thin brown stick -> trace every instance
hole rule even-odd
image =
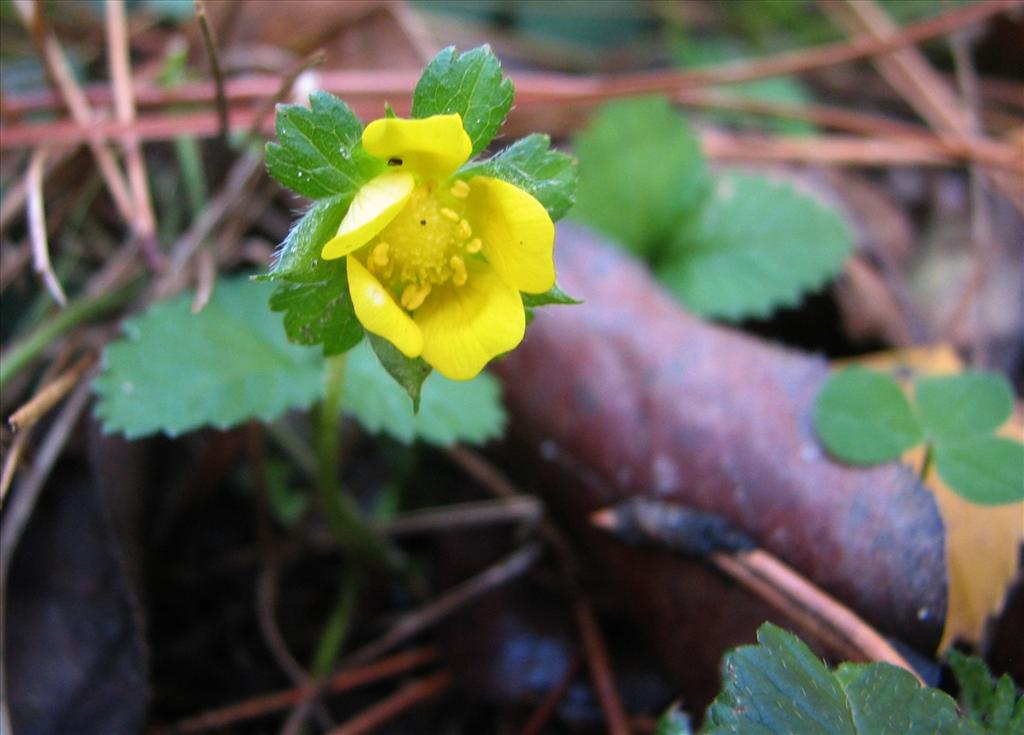
[[[589,604],[583,597],[577,596],[573,604],[574,614],[584,648],[592,681],[600,704],[606,719],[608,732],[612,735],[630,735],[630,729],[627,716],[615,682],[614,673],[600,628]]]
[[[489,525],[522,522],[536,522],[543,514],[543,509],[538,499],[528,496],[520,496],[502,500],[458,503],[406,513],[392,520],[374,524],[374,528],[380,533],[395,536],[442,531],[446,532]]]
[[[132,224],[132,201],[126,181],[113,155],[94,126],[99,121],[88,103],[79,85],[75,80],[59,42],[46,25],[39,10],[40,6],[32,0],[13,0],[13,5],[21,20],[39,46],[44,64],[51,79],[56,86],[77,125],[85,131],[86,139],[117,209],[126,224]]]
[[[520,731],[520,735],[540,735],[547,723],[553,715],[560,701],[565,697],[579,672],[580,662],[579,657],[574,657],[556,686],[551,689]]]
[[[27,402],[14,412],[8,419],[9,425],[14,432],[20,432],[32,426],[77,385],[85,374],[95,362],[96,358],[95,353],[86,353],[74,365],[41,389]]]
[[[804,631],[838,651],[848,660],[861,661],[883,661],[907,670],[923,683],[916,671],[882,636],[850,609],[809,581],[790,567],[764,550],[757,549],[733,554],[718,552],[711,555],[711,560],[717,567],[795,621]]]
[[[215,96],[219,125],[218,134],[223,144],[227,146],[229,131],[229,124],[228,105],[225,93],[225,87],[216,46],[208,19],[205,0],[194,0],[195,12],[207,54],[215,86]]]
[[[17,215],[24,210],[28,191],[23,180],[14,181],[4,194],[3,198],[0,202],[0,233],[5,232]],[[48,153],[43,172],[43,179],[44,183],[49,174],[59,165],[65,161],[75,150],[75,146],[60,146],[58,147],[48,147]]]
[[[413,707],[439,695],[451,686],[453,676],[448,672],[441,672],[407,684],[397,692],[365,710],[340,727],[330,731],[329,735],[364,735],[374,732],[381,726],[389,722]]]
[[[44,207],[43,186],[43,170],[47,153],[46,148],[42,147],[34,152],[26,172],[25,183],[27,194],[27,219],[33,259],[33,268],[54,300],[62,307],[66,306],[67,298],[52,268],[50,259]]]
[[[155,729],[149,735],[187,735],[225,728],[279,711],[295,704],[308,692],[309,687],[294,687],[289,689],[262,695],[223,707],[207,711],[165,727]],[[435,661],[438,656],[437,650],[429,646],[401,652],[390,657],[359,667],[337,673],[325,681],[323,688],[324,694],[336,694],[403,673]]]
[[[158,268],[163,265],[163,255],[159,252],[156,237],[156,223],[152,205],[144,157],[138,136],[129,134],[120,138],[124,152],[128,183],[133,199],[133,229],[139,240],[139,245],[151,266]],[[116,119],[129,130],[137,117],[129,54],[128,30],[125,15],[124,0],[107,0],[107,27],[110,71],[114,98]]]
[[[0,471],[0,508],[2,508],[6,500],[7,494],[19,465],[30,435],[27,431],[16,435],[10,445],[4,457],[3,467]]]

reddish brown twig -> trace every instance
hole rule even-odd
[[[592,681],[600,704],[606,718],[608,731],[612,735],[629,735],[630,729],[627,716],[615,682],[614,674],[603,637],[590,605],[584,598],[577,596],[573,606],[575,619],[580,633]]]
[[[302,699],[311,687],[296,687],[255,697],[224,707],[208,711],[168,726],[154,729],[150,735],[186,735],[224,728],[267,715],[293,705]],[[437,651],[433,648],[425,647],[402,652],[366,665],[337,673],[326,680],[323,686],[324,694],[337,694],[411,670],[437,660]]]
[[[417,705],[438,696],[451,686],[453,676],[448,672],[441,672],[407,684],[397,692],[365,710],[341,726],[331,731],[328,735],[363,735],[373,732],[379,727],[392,720]]]
[[[522,729],[519,735],[539,735],[554,713],[559,703],[568,692],[579,671],[580,661],[579,657],[574,657],[559,682],[545,697],[540,706],[536,709]]]

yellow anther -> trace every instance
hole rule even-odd
[[[460,233],[464,239],[468,239],[472,236],[473,232],[471,227],[467,220],[461,219],[459,225]]]
[[[458,222],[460,218],[459,214],[453,210],[446,207],[440,209],[441,215],[447,219],[453,222]]]
[[[466,283],[468,276],[465,263],[459,256],[452,256],[449,263],[453,271],[452,280],[456,286],[460,286]]]
[[[477,253],[481,251],[482,247],[482,242],[480,238],[473,238],[466,246],[466,251],[470,253]]]
[[[379,242],[374,248],[372,252],[372,259],[373,263],[379,266],[386,266],[389,261],[388,253],[390,245],[386,242]]]
[[[452,184],[450,191],[453,196],[462,199],[466,198],[470,192],[470,188],[467,182],[463,180],[457,180]]]
[[[431,291],[431,285],[425,284],[418,286],[415,284],[408,284],[404,290],[401,297],[402,306],[408,310],[413,311],[421,306]]]

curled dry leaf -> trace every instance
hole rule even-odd
[[[558,235],[559,272],[566,290],[586,300],[583,306],[549,309],[538,315],[522,347],[499,364],[516,438],[533,449],[539,478],[549,490],[550,505],[642,624],[691,703],[707,702],[714,693],[719,658],[725,649],[752,639],[759,623],[779,616],[703,564],[663,552],[626,548],[588,525],[588,516],[600,508],[640,494],[719,514],[883,631],[929,653],[937,646],[945,619],[946,571],[943,562],[943,527],[934,499],[899,462],[868,469],[838,465],[821,450],[810,425],[812,404],[829,369],[822,358],[785,349],[698,320],[682,311],[639,266],[581,229],[562,225]]]

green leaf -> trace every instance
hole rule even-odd
[[[959,494],[974,503],[985,505],[998,505],[1024,500],[1024,444],[1001,437],[977,437],[951,442],[937,443],[933,448],[936,469],[944,481]]]
[[[968,717],[983,727],[985,732],[997,735],[1013,735],[1024,732],[1024,697],[1017,697],[1015,683],[1006,673],[995,682],[983,660],[979,658],[965,655],[955,649],[951,649],[947,659],[960,687],[960,699]]]
[[[529,193],[544,206],[552,220],[559,220],[574,205],[578,174],[575,160],[569,155],[550,149],[550,137],[542,134],[532,134],[516,142],[493,157],[484,161],[467,164],[457,175],[467,180],[473,176],[489,176],[508,182]]]
[[[1005,378],[998,374],[978,372],[967,372],[957,375],[921,378],[916,381],[914,392],[918,414],[925,432],[937,442],[990,434],[1008,419],[1013,409],[1013,393]]]
[[[821,735],[947,735],[978,732],[973,723],[959,719],[954,700],[939,690],[922,687],[910,673],[885,663],[844,664],[834,673],[830,672],[802,641],[787,631],[766,623],[758,631],[758,645],[742,646],[727,654],[722,663],[723,690],[708,709],[702,733],[717,735],[792,735],[798,733]]]
[[[338,276],[339,267],[344,277],[344,270],[340,260],[322,261],[320,255],[322,247],[337,231],[351,201],[351,196],[337,196],[315,202],[293,226],[277,251],[269,273],[256,277],[256,280],[286,280],[294,282],[319,282]]]
[[[852,367],[835,374],[827,380],[818,396],[814,409],[814,423],[819,436],[829,451],[840,459],[857,464],[874,464],[896,459],[906,450],[921,442],[923,438],[921,429],[899,385],[891,377],[860,367]]]
[[[445,48],[428,64],[414,90],[411,113],[413,118],[423,118],[440,114],[460,113],[463,125],[473,144],[471,158],[483,150],[491,141],[504,121],[512,105],[514,90],[511,80],[503,78],[501,64],[487,44],[460,54],[452,47]]]
[[[339,268],[334,278],[329,281],[306,283],[281,283],[272,295],[269,304],[272,311],[284,313],[284,327],[290,341],[297,344],[308,345],[322,344],[323,356],[331,356],[345,352],[355,346],[362,338],[364,331],[356,316],[349,292],[344,259],[338,259]]]
[[[574,149],[579,161],[579,180],[576,205],[570,216],[605,234],[633,252],[657,262],[674,233],[683,221],[696,216],[710,189],[711,183],[698,140],[675,109],[663,97],[646,97],[612,103],[604,106],[582,134],[575,139]]]
[[[279,320],[266,307],[270,287],[241,278],[219,280],[209,305],[197,315],[191,314],[189,293],[151,306],[144,314],[124,323],[124,337],[106,347],[103,357],[103,370],[93,387],[99,398],[96,410],[107,432],[122,432],[130,439],[161,432],[174,436],[208,424],[224,430],[254,417],[268,422],[289,409],[308,406],[322,395],[322,357],[315,351],[289,344]]]
[[[692,735],[693,732],[690,719],[686,713],[681,710],[677,704],[673,704],[669,709],[664,712],[658,720],[655,728],[654,735]]]
[[[414,414],[407,396],[382,366],[370,346],[364,343],[348,354],[346,362],[345,409],[370,432],[382,432],[403,443],[418,440],[437,445],[450,445],[458,442],[479,443],[501,436],[506,420],[500,396],[500,384],[490,375],[484,372],[469,382],[452,381],[439,374],[431,374],[422,384],[421,400],[418,413]]]
[[[318,199],[339,195],[352,195],[373,175],[384,168],[384,164],[366,154],[361,145],[362,123],[342,100],[326,92],[318,91],[310,96],[311,108],[300,105],[278,105],[276,119],[277,143],[268,143],[266,149],[266,161],[269,173],[283,185],[306,197]]]
[[[556,304],[561,305],[578,305],[583,303],[583,301],[575,299],[562,291],[557,284],[549,290],[541,294],[533,294],[523,293],[522,296],[523,303],[526,308],[534,308],[543,306]]]
[[[721,179],[697,220],[676,233],[672,250],[656,271],[661,281],[689,308],[701,315],[733,319],[767,315],[778,306],[796,304],[804,293],[818,288],[838,273],[852,246],[852,239],[844,222],[835,212],[787,185],[758,177],[737,175]]]
[[[375,334],[367,332],[369,342],[381,365],[385,370],[401,388],[405,390],[412,402],[413,413],[417,413],[420,406],[421,391],[423,383],[430,374],[432,369],[422,358],[408,358],[391,343]]]

